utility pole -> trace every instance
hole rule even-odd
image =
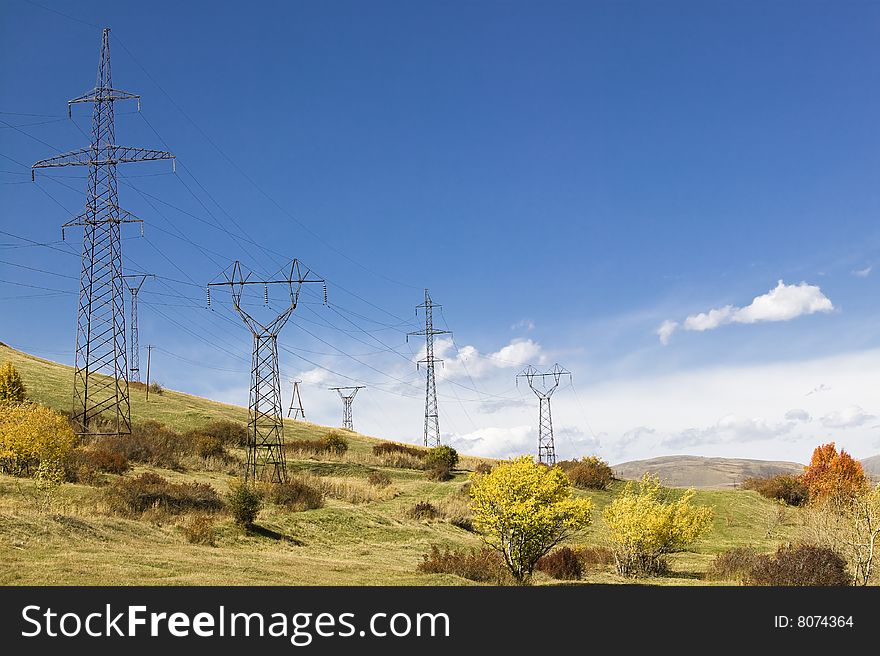
[[[93,103],[91,146],[37,161],[32,167],[32,180],[36,169],[73,166],[88,166],[87,202],[84,212],[62,226],[62,237],[66,227],[83,226],[82,264],[79,295],[75,358],[73,419],[79,435],[123,435],[131,432],[125,326],[121,228],[122,223],[142,222],[118,205],[116,165],[120,163],[175,159],[170,152],[116,145],[114,103],[121,100],[137,100],[139,110],[140,96],[113,88],[110,68],[109,27],[103,30],[96,87],[84,94],[67,102],[69,116],[73,104]],[[99,417],[106,420],[98,425],[92,420]]]
[[[292,382],[293,384],[292,394],[289,409],[287,415],[289,418],[293,412],[293,419],[295,420],[299,418],[305,419],[305,415],[300,393],[300,385],[302,381],[297,380]]]
[[[147,363],[146,382],[146,395],[145,400],[147,401],[149,400],[150,382],[150,370],[152,345],[147,345],[148,355]]]
[[[329,389],[333,391],[337,391],[343,402],[343,428],[354,432],[352,416],[352,403],[359,390],[366,386],[350,386],[348,387],[334,387]]]
[[[571,380],[571,373],[556,363],[548,372],[541,373],[531,365],[527,366],[516,378],[517,386],[521,378],[525,378],[539,400],[538,458],[539,462],[547,464],[552,467],[556,464],[556,459],[550,401],[563,376],[568,376]]]
[[[124,280],[133,282],[127,282],[127,286],[131,295],[130,320],[130,360],[129,364],[130,380],[140,382],[139,361],[138,311],[138,294],[146,279],[149,278],[155,278],[155,274],[132,274],[123,276]]]
[[[222,282],[211,282],[207,288],[207,299],[209,307],[211,302],[211,288],[221,286],[230,288],[233,306],[253,336],[252,368],[249,407],[249,422],[247,460],[244,475],[245,482],[264,480],[276,483],[286,483],[288,479],[284,453],[283,420],[278,358],[277,337],[298,304],[299,294],[304,283],[324,283],[324,280],[310,277],[310,270],[303,273],[299,261],[295,259],[276,279],[262,280],[252,280],[252,272],[246,272],[238,260],[222,274],[226,279]],[[242,308],[242,297],[246,289],[253,285],[262,285],[265,306],[269,306],[269,286],[280,285],[287,287],[288,295],[287,306],[270,321],[263,323]]]
[[[424,446],[438,446],[441,442],[439,424],[439,415],[436,388],[435,373],[435,363],[443,361],[434,358],[434,335],[451,334],[449,330],[438,330],[433,328],[433,308],[442,306],[433,303],[427,288],[424,292],[424,302],[416,308],[416,317],[419,309],[424,309],[425,315],[425,329],[407,333],[407,342],[409,336],[425,336],[426,344],[426,357],[418,361],[416,368],[420,369],[422,364],[426,366],[426,392],[424,426]]]

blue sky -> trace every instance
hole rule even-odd
[[[129,227],[124,245],[127,269],[155,272],[141,295],[140,342],[156,344],[155,376],[171,387],[245,405],[251,338],[227,307],[205,310],[203,286],[235,258],[268,273],[295,255],[328,280],[331,309],[310,297],[282,334],[281,377],[303,376],[308,419],[336,425],[342,407],[326,386],[358,382],[370,385],[355,401],[355,425],[364,432],[412,441],[421,439],[423,378],[414,366],[419,344],[404,340],[425,286],[444,307],[440,323],[454,329],[455,344],[439,344],[448,365],[440,374],[441,428],[447,440],[472,452],[504,456],[534,449],[537,406],[513,378],[525,364],[566,366],[575,376],[553,399],[558,447],[562,456],[596,452],[613,461],[678,452],[804,461],[818,441],[834,439],[862,458],[880,451],[878,291],[880,137],[879,4],[851,2],[523,2],[131,3],[4,0],[0,8],[0,230],[0,340],[63,362],[72,361],[80,233],[71,230],[66,244],[35,245],[60,239],[59,225],[81,211],[85,170],[43,173],[32,185],[27,167],[39,158],[87,144],[88,107],[78,106],[67,121],[65,102],[93,86],[102,26],[110,26],[114,85],[143,95],[141,115],[133,105],[117,105],[117,143],[172,149],[180,160],[176,176],[164,162],[120,167],[120,204],[145,220],[145,238]],[[676,322],[665,345],[656,333],[663,322]]]

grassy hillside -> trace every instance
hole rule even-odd
[[[665,456],[644,460],[632,461],[614,465],[615,476],[625,479],[639,479],[646,473],[656,474],[665,485],[676,487],[715,488],[732,489],[749,477],[765,477],[780,474],[803,474],[803,465],[794,462],[757,460],[732,458],[711,458],[695,456]]]
[[[365,493],[363,500],[346,493],[328,498],[322,508],[295,513],[270,504],[260,513],[256,530],[245,532],[223,514],[217,521],[218,535],[215,547],[188,543],[181,525],[186,519],[164,516],[134,520],[109,514],[105,486],[63,484],[51,512],[40,512],[31,499],[32,481],[0,475],[0,584],[304,584],[471,585],[471,581],[452,575],[424,575],[415,569],[432,544],[460,547],[480,546],[479,536],[453,524],[448,519],[467,507],[462,489],[478,458],[464,458],[452,482],[431,482],[422,470],[387,466],[370,452],[375,438],[348,433],[351,448],[345,455],[320,457],[294,453],[289,458],[290,472],[311,474],[340,487]],[[692,551],[674,556],[670,575],[646,581],[653,584],[701,584],[703,573],[715,554],[733,546],[752,546],[767,552],[798,534],[800,518],[796,510],[780,513],[777,505],[750,491],[698,491],[696,501],[716,508],[712,534]],[[146,403],[138,393],[131,404],[134,422],[154,418],[182,431],[221,418],[245,422],[247,410],[168,390]],[[69,368],[0,346],[0,363],[11,360],[22,374],[32,399],[63,411],[69,408],[72,372]],[[152,470],[170,480],[206,482],[223,494],[235,478],[227,471],[171,470],[138,464],[126,477]],[[617,482],[611,491],[587,493],[595,502],[593,526],[572,541],[580,544],[603,545],[607,536],[599,512],[623,486]],[[287,422],[287,435],[295,439],[322,437],[329,429],[313,424]],[[447,516],[431,520],[410,519],[407,511],[423,499],[431,502]],[[628,583],[606,567],[589,572],[584,582]],[[391,486],[377,492],[366,483],[368,475],[383,472],[391,479]],[[539,574],[537,584],[555,583]],[[117,477],[105,474],[106,483]]]

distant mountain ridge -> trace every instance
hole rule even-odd
[[[646,473],[656,474],[664,485],[675,487],[714,488],[733,488],[749,477],[762,477],[784,474],[796,475],[803,472],[804,464],[785,461],[767,461],[763,460],[675,455],[626,462],[611,466],[616,476],[622,479],[639,479]]]
[[[861,460],[861,463],[866,474],[870,477],[876,480],[880,480],[880,454]]]

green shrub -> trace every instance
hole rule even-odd
[[[748,576],[748,583],[755,585],[780,586],[846,586],[852,581],[847,572],[845,559],[832,549],[808,544],[780,546],[774,556],[760,555]]]
[[[577,461],[563,461],[558,464],[564,470],[574,486],[583,489],[605,490],[609,488],[614,479],[613,472],[607,462],[595,456],[589,456]]]
[[[322,439],[324,450],[339,455],[345,454],[349,447],[348,440],[341,434],[336,431],[331,431]]]
[[[26,395],[26,389],[20,375],[11,362],[6,362],[0,370],[0,402],[15,403],[21,403],[25,401]]]
[[[748,580],[760,558],[758,553],[753,547],[738,547],[724,551],[716,556],[706,572],[706,578],[710,580],[734,581],[742,582]]]
[[[430,552],[423,555],[422,561],[417,568],[420,573],[437,573],[457,575],[469,580],[502,584],[510,581],[503,561],[499,554],[487,547],[477,550],[451,550],[447,547],[441,550],[437,544],[432,544]]]
[[[558,580],[579,580],[582,576],[584,567],[582,562],[575,551],[566,546],[560,548],[541,557],[536,563],[536,569]]]
[[[455,449],[447,445],[437,445],[429,450],[425,459],[425,465],[427,469],[445,468],[452,471],[459,462],[459,455]]]
[[[139,516],[149,510],[154,510],[164,513],[177,514],[193,510],[204,512],[217,512],[223,509],[223,503],[212,486],[201,483],[173,483],[158,475],[151,473],[144,473],[134,478],[120,478],[107,490],[106,497],[111,511],[124,516]]]
[[[453,477],[452,471],[445,465],[440,464],[426,470],[426,476],[429,480],[436,481],[447,481],[452,479]]]
[[[375,471],[368,474],[367,481],[369,484],[379,488],[385,488],[391,484],[391,478],[383,472]]]
[[[791,506],[800,506],[805,504],[809,497],[809,490],[799,477],[788,475],[779,475],[771,477],[746,479],[741,485],[743,489],[756,491],[766,498],[782,501]]]
[[[236,523],[246,527],[252,526],[258,514],[262,507],[263,497],[261,493],[252,485],[239,481],[230,485],[230,490],[226,497],[226,504]]]
[[[323,494],[320,489],[296,478],[292,478],[289,482],[268,484],[263,489],[264,496],[268,501],[294,511],[303,511],[323,507]]]
[[[161,395],[164,394],[164,389],[162,385],[157,381],[155,381],[150,384],[150,392],[157,395]]]

